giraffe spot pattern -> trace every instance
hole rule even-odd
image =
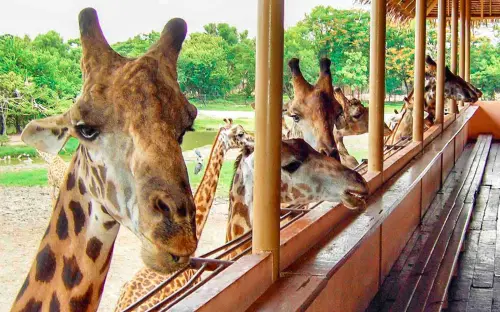
[[[106,208],[102,205],[101,204],[101,208],[102,212],[108,215],[109,215],[109,214]]]
[[[93,290],[93,285],[90,285],[86,292],[81,296],[79,296],[71,298],[70,303],[70,308],[71,312],[86,312],[91,302]]]
[[[242,235],[244,231],[242,226],[235,224],[233,227],[234,238],[236,238]]]
[[[92,210],[92,202],[89,202],[88,205],[88,215],[91,216]]]
[[[78,182],[79,191],[81,195],[84,195],[86,192],[86,188],[84,183],[82,179],[80,178]]]
[[[70,258],[63,257],[64,264],[62,274],[62,279],[66,288],[66,289],[70,290],[79,285],[83,277],[79,267],[75,255]]]
[[[26,305],[22,310],[22,312],[37,312],[41,311],[42,306],[42,302],[41,301],[37,301],[33,298],[31,299],[30,299]]]
[[[69,207],[73,214],[74,224],[74,229],[77,236],[80,233],[83,228],[85,224],[85,218],[86,220],[85,214],[80,203],[75,201],[72,201],[69,203]]]
[[[99,238],[93,237],[88,241],[86,251],[87,256],[93,260],[95,262],[98,257],[99,257],[103,243],[98,239]]]
[[[67,177],[67,182],[66,186],[68,191],[71,191],[75,186],[75,176],[73,172],[70,172]]]
[[[60,304],[59,300],[55,291],[54,291],[52,295],[52,296],[49,307],[49,312],[60,312]]]
[[[61,207],[61,209],[57,220],[56,227],[56,232],[60,240],[65,240],[68,236],[68,221],[64,208]]]
[[[108,182],[107,185],[106,196],[107,198],[111,203],[114,207],[116,209],[118,209],[119,208],[115,185],[111,182]]]
[[[109,266],[111,259],[114,247],[114,242],[110,249],[104,264],[100,271],[101,274],[105,272]]]
[[[56,268],[56,260],[54,252],[53,252],[48,244],[37,254],[36,261],[36,269],[35,280],[42,282],[47,282],[51,281],[54,275]]]
[[[103,224],[103,225],[106,230],[109,230],[114,227],[117,223],[116,221],[108,221]]]

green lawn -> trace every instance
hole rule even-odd
[[[40,186],[47,186],[47,169],[34,169],[28,170],[6,172],[0,173],[0,186],[21,186],[25,187]],[[228,196],[230,185],[233,173],[234,161],[225,161],[223,165],[217,191],[217,196]],[[193,192],[195,192],[203,176],[204,171],[206,167],[206,161],[202,171],[197,175],[194,174],[194,170],[195,162],[187,162],[187,168]]]
[[[3,186],[29,186],[27,187],[36,186],[47,186],[47,169],[34,169],[32,170],[28,170],[8,172],[0,173],[0,185]]]

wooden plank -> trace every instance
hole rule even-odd
[[[496,243],[495,252],[495,262],[494,275],[500,277],[500,242],[497,241]],[[496,230],[497,234],[497,239],[500,238],[500,208],[498,212],[497,222],[497,226]],[[500,301],[500,296],[499,299]]]
[[[483,179],[483,185],[492,185],[492,184],[495,179],[494,167],[498,153],[500,144],[496,143],[495,142],[492,146],[488,160],[487,166],[485,171],[485,175]]]
[[[498,209],[500,202],[500,189],[492,189],[490,192],[489,197],[484,216],[483,220],[485,221],[489,220],[494,221],[497,221]]]
[[[466,312],[467,306],[467,302],[465,301],[451,301],[450,303],[449,301],[449,306],[448,311],[459,312]]]
[[[444,255],[447,244],[453,232],[454,227],[464,205],[464,202],[471,193],[475,194],[481,179],[477,177],[483,174],[491,142],[491,136],[480,136],[473,151],[474,156],[469,160],[472,161],[471,166],[465,166],[470,168],[469,172],[464,172],[461,185],[455,191],[456,195],[451,197],[447,204],[449,209],[442,214],[440,218],[440,225],[435,228],[432,233],[422,252],[421,256],[416,264],[412,274],[409,279],[409,283],[402,289],[401,294],[396,301],[392,308],[392,311],[421,310],[426,306],[421,303],[425,303],[438,269],[440,262]]]
[[[492,289],[472,288],[466,311],[469,312],[486,312],[491,311],[492,305],[492,299],[493,293]]]

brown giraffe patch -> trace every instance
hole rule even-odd
[[[36,301],[33,297],[32,300],[31,298],[23,309],[22,312],[37,312],[41,311],[42,306],[42,302],[40,301]]]
[[[49,223],[49,225],[47,227],[43,237],[42,240],[45,239],[45,238],[50,232],[51,227]]]
[[[78,235],[84,227],[86,218],[82,207],[80,203],[75,201],[71,201],[69,204],[69,207],[73,214],[75,234]]]
[[[59,312],[60,310],[60,304],[59,300],[55,291],[54,291],[52,295],[51,302],[50,300],[49,312]]]
[[[91,180],[90,185],[90,191],[91,195],[95,197],[99,197],[97,191],[96,186],[93,180]]]
[[[104,264],[100,271],[101,274],[105,272],[109,266],[111,259],[114,247],[114,242],[110,249]]]
[[[73,172],[69,172],[67,177],[66,186],[68,191],[71,191],[75,186],[76,181],[75,180],[75,176]]]
[[[82,179],[80,178],[79,177],[78,183],[79,191],[81,195],[84,195],[86,192],[86,188]]]
[[[68,236],[68,220],[66,215],[65,210],[62,206],[57,220],[56,227],[56,232],[60,240],[65,240]]]
[[[312,192],[312,190],[310,186],[306,184],[302,183],[301,183],[297,185],[298,187],[299,188],[307,192]]]
[[[288,184],[286,183],[282,183],[281,186],[281,192],[286,192],[288,189]]]
[[[109,214],[106,208],[102,205],[101,204],[101,208],[102,212],[108,215],[109,215]]]
[[[88,241],[86,251],[87,256],[93,260],[95,262],[98,257],[99,257],[101,249],[103,244],[102,243],[98,238],[94,237],[93,237]]]
[[[70,302],[70,308],[71,312],[83,312],[87,311],[89,305],[90,305],[92,297],[93,289],[93,285],[90,285],[86,292],[82,296],[78,296],[71,299]]]
[[[107,173],[105,167],[103,166],[98,166],[98,168],[101,180],[104,182],[106,181],[106,177]]]
[[[293,198],[299,198],[302,194],[297,188],[293,187],[292,190],[292,194]]]
[[[75,255],[70,258],[63,257],[64,264],[62,274],[62,279],[66,288],[66,289],[70,290],[79,285],[83,278],[82,274],[79,267]]]
[[[117,224],[117,222],[112,220],[113,221],[108,221],[103,224],[103,225],[106,230],[110,230],[112,228]]]
[[[92,202],[89,201],[88,206],[88,214],[90,218],[92,211]]]
[[[244,185],[242,185],[238,187],[237,190],[237,194],[241,196],[244,195],[244,191],[245,189]]]
[[[239,225],[235,224],[233,227],[233,229],[234,237],[232,238],[235,238],[243,234],[244,232],[243,227]]]
[[[54,275],[56,268],[56,258],[54,253],[51,249],[49,245],[47,245],[37,254],[36,261],[36,269],[35,280],[42,282],[50,282]]]

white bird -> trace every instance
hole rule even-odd
[[[197,157],[196,162],[196,164],[194,168],[194,174],[196,175],[202,170],[203,166],[203,157],[199,150],[195,149],[194,151]]]

